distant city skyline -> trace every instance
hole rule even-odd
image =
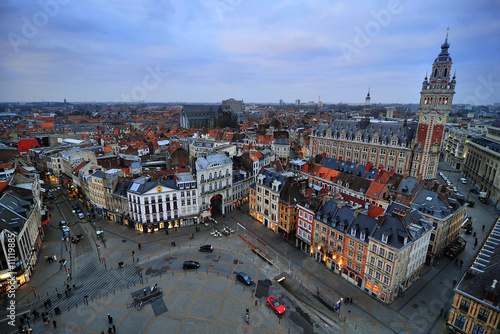
[[[148,0],[135,3],[57,0],[21,1],[8,0],[0,3],[0,40],[2,44],[0,79],[0,102],[64,101],[73,102],[159,102],[214,103],[230,98],[256,103],[279,103],[280,99],[291,105],[298,99],[305,103],[321,100],[325,103],[363,103],[370,85],[372,103],[419,103],[422,82],[439,52],[449,26],[450,53],[457,76],[457,84],[454,104],[492,104],[500,101],[500,18],[500,4],[493,0],[480,2],[458,1],[363,1],[354,3],[339,1],[269,1],[217,0],[211,1]]]

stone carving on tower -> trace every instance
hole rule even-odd
[[[411,172],[411,176],[421,176],[425,179],[435,178],[436,176],[444,130],[451,108],[456,82],[455,75],[451,76],[451,71],[452,61],[448,51],[450,46],[448,42],[448,32],[445,41],[441,46],[441,52],[435,60],[429,77],[426,76],[422,84],[420,103],[418,110],[418,127],[417,134],[414,145],[415,151],[413,157]]]

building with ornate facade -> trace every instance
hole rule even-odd
[[[151,232],[178,227],[188,226],[198,223],[198,193],[195,179],[188,173],[179,173],[174,180],[148,181],[146,177],[142,177],[135,179],[128,189],[127,194],[129,205],[128,213],[130,224],[135,225],[135,229],[142,232]]]
[[[206,157],[199,157],[195,163],[196,175],[198,187],[200,203],[199,204],[200,212],[209,210],[214,213],[213,209],[223,214],[233,209],[233,167],[232,160],[226,154],[222,154],[209,155]]]
[[[460,170],[465,162],[466,151],[465,150],[466,144],[472,137],[472,136],[467,129],[453,127],[449,129],[445,135],[444,142],[443,155],[443,159],[449,164],[453,167]]]
[[[403,205],[395,203],[391,204],[384,213],[375,218],[368,216],[366,210],[348,205],[340,196],[328,201],[313,212],[305,212],[299,219],[299,226],[305,226],[312,232],[304,234],[311,244],[310,249],[311,255],[331,270],[369,294],[385,303],[390,303],[402,292],[414,283],[421,275],[425,259],[432,226],[415,210]],[[311,223],[301,222],[301,218],[306,220],[312,218]]]
[[[346,160],[365,165],[371,164],[376,167],[394,171],[399,174],[408,173],[413,177],[421,176],[426,179],[432,178],[436,176],[444,129],[450,111],[456,83],[455,76],[451,77],[451,58],[448,52],[449,45],[447,39],[441,46],[441,51],[433,64],[431,75],[423,80],[418,117],[418,123],[410,122],[371,120],[366,113],[360,120],[336,120],[329,124],[322,124],[315,128],[310,138],[310,152],[313,156],[318,154],[342,160]],[[365,105],[369,106],[369,93]]]
[[[485,242],[482,246],[472,265],[465,273],[459,282],[455,289],[455,293],[447,321],[447,324],[458,333],[491,334],[500,332],[500,285],[498,281],[500,278],[500,246],[498,239],[500,232],[500,220],[497,220]]]
[[[500,174],[499,170],[500,166],[500,122],[496,121],[491,126],[487,127],[487,135],[483,138],[474,138],[468,141],[466,145],[466,149],[467,153],[465,159],[465,163],[463,167],[463,173],[482,191],[487,192],[491,198],[496,202],[500,202]]]
[[[432,266],[436,260],[443,256],[446,248],[449,245],[459,236],[461,226],[465,219],[467,204],[463,196],[459,196],[450,191],[441,192],[437,192],[426,189],[420,189],[413,197],[409,206],[419,212],[434,228],[431,234],[427,252],[426,263]]]

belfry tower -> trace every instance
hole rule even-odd
[[[451,108],[456,83],[455,76],[451,77],[451,68],[452,62],[448,50],[450,46],[448,42],[448,32],[445,41],[441,46],[441,52],[435,60],[433,64],[431,74],[429,78],[426,76],[422,84],[421,98],[418,110],[418,127],[415,146],[415,150],[412,163],[411,176],[416,177],[420,175],[425,179],[435,178],[436,176],[444,130]]]

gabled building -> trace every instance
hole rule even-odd
[[[291,173],[279,173],[270,168],[268,169],[264,169],[257,177],[257,182],[251,185],[250,194],[250,203],[249,207],[250,215],[261,223],[266,227],[278,234],[279,218],[279,203],[282,191],[284,187],[287,178],[294,175]]]
[[[279,204],[279,217],[278,234],[283,238],[287,240],[294,238],[297,229],[298,213],[298,209],[297,204],[301,203],[304,200],[308,183],[308,179],[304,177],[299,176],[292,178],[288,178],[280,197]]]
[[[418,211],[433,227],[427,252],[426,263],[430,265],[434,264],[435,260],[443,256],[446,247],[454,241],[459,235],[461,226],[465,219],[466,209],[467,205],[463,197],[459,197],[450,192],[437,192],[426,189],[421,189],[414,197],[410,204],[411,208]]]
[[[311,256],[315,256],[316,254],[314,250],[315,224],[315,216],[321,206],[324,204],[328,197],[325,196],[321,197],[313,197],[305,198],[301,203],[297,204],[298,217],[297,219],[296,242],[296,247]]]

